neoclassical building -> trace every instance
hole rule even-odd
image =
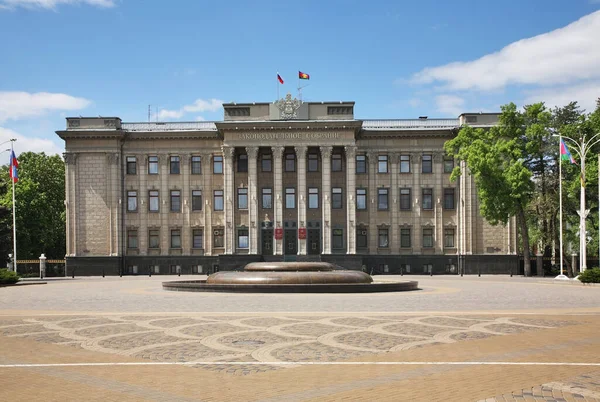
[[[456,161],[444,155],[443,146],[464,124],[487,127],[497,123],[498,114],[464,113],[456,119],[360,120],[354,117],[354,102],[303,102],[288,95],[274,103],[225,103],[223,122],[161,122],[127,123],[116,117],[67,118],[67,129],[56,132],[65,142],[67,234],[67,271],[82,275],[125,274],[210,273],[220,269],[236,269],[251,261],[321,260],[374,273],[436,273],[517,272],[516,226],[512,220],[505,226],[491,226],[480,216],[474,180],[466,171],[456,183],[449,180]]]

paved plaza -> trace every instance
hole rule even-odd
[[[170,292],[161,290],[161,281],[187,279],[193,277],[51,278],[45,284],[0,288],[0,370],[2,381],[0,400],[87,400],[314,401],[361,400],[486,401],[600,401],[600,287],[569,283],[557,283],[549,279],[512,277],[480,277],[376,276],[377,281],[405,279],[419,280],[421,290],[411,292],[358,294],[238,294]]]

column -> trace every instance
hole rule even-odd
[[[204,202],[203,210],[204,226],[204,255],[211,256],[213,250],[212,246],[213,242],[212,219],[212,202],[213,198],[212,177],[213,173],[211,164],[212,162],[212,153],[201,153],[201,170],[203,177],[202,193]]]
[[[392,254],[400,254],[400,243],[399,220],[399,187],[398,183],[399,173],[399,153],[390,153],[390,159],[391,189],[390,193],[391,199],[389,204],[390,206],[391,219],[390,238],[390,250]]]
[[[77,166],[76,162],[77,158],[77,153],[65,153],[64,158],[66,166],[66,216],[66,225],[67,229],[66,238],[66,256],[75,256],[77,251],[76,239],[78,218],[77,201],[79,199],[77,195],[77,187],[76,176]]]
[[[171,228],[169,224],[170,194],[168,186],[169,173],[168,169],[169,165],[169,155],[159,155],[160,182],[159,215],[160,213],[161,228],[160,232],[161,236],[161,240],[160,245],[161,255],[169,255],[171,244]]]
[[[434,181],[435,185],[434,190],[434,207],[436,212],[434,226],[435,224],[435,251],[440,254],[444,254],[444,232],[443,219],[444,197],[443,168],[443,152],[438,152],[433,154],[433,165]]]
[[[378,197],[376,184],[377,164],[378,152],[371,151],[367,153],[368,163],[368,174],[369,178],[368,182],[367,199],[369,215],[369,227],[368,232],[369,254],[377,254],[378,248],[378,239],[377,214],[377,197]]]
[[[181,230],[182,242],[182,255],[190,255],[192,246],[191,241],[190,213],[191,207],[191,198],[189,177],[190,175],[190,155],[186,154],[182,154],[180,157],[180,164],[182,175],[182,180],[183,180],[181,192],[182,208],[182,226]]]
[[[282,194],[283,189],[282,166],[282,158],[284,147],[272,147],[274,170],[274,231],[278,228],[283,229],[283,204],[284,194]],[[274,239],[274,255],[283,255],[283,239]]]
[[[320,146],[322,165],[322,191],[323,195],[322,210],[323,221],[322,228],[322,254],[331,254],[331,199],[331,160],[332,146]]]
[[[148,198],[147,175],[147,155],[136,155],[136,168],[139,175],[138,210],[140,226],[139,225],[138,236],[140,255],[146,255],[148,248],[148,204],[147,206]]]
[[[234,224],[234,199],[235,195],[234,190],[234,177],[233,160],[235,151],[235,147],[222,147],[224,158],[224,207],[225,229],[225,254],[234,254],[235,225]]]
[[[356,206],[355,202],[356,192],[356,146],[345,146],[346,160],[346,187],[347,197],[346,195],[347,204],[346,208],[347,214],[347,230],[346,238],[347,244],[347,254],[356,254]]]
[[[298,204],[298,228],[306,228],[306,210],[307,206],[306,181],[306,160],[307,146],[296,146],[295,148],[297,163],[297,182]],[[298,239],[298,255],[307,255],[307,239]]]
[[[258,254],[259,225],[258,218],[257,183],[257,165],[258,147],[246,147],[246,151],[248,156],[248,180],[249,214],[249,254]]]
[[[422,155],[421,152],[411,152],[410,156],[411,170],[413,178],[412,196],[414,200],[414,209],[412,229],[412,244],[413,254],[421,254],[422,250],[422,240],[423,240],[421,208],[422,204],[422,190],[423,186],[421,182],[421,159]]]

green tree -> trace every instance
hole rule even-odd
[[[19,180],[15,185],[17,244],[17,258],[22,259],[34,259],[44,252],[48,258],[64,258],[66,241],[65,230],[65,209],[64,205],[65,191],[65,176],[64,163],[58,155],[49,156],[44,153],[25,152],[19,155]],[[4,165],[0,178],[0,205],[12,210],[12,188],[7,165]]]

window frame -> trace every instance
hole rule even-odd
[[[368,191],[367,188],[356,188],[356,206],[357,210],[367,210],[368,208],[367,195]],[[360,206],[359,198],[364,198],[364,206],[362,209]],[[360,194],[359,191],[364,191],[364,194]]]
[[[261,191],[262,198],[261,199],[261,203],[262,209],[272,209],[273,207],[273,191],[271,187],[263,187]],[[265,197],[268,197],[269,202],[269,206],[267,208],[265,205]]]
[[[217,175],[223,174],[224,170],[224,159],[222,155],[213,155],[212,159],[213,159],[212,167],[213,169],[213,174],[219,174]]]
[[[296,191],[295,187],[286,187],[285,190],[285,209],[295,209],[296,207]],[[293,197],[290,199],[294,202],[292,207],[287,206],[289,205],[288,201],[288,197]]]
[[[389,173],[389,157],[386,153],[386,155],[378,155],[377,160],[377,173],[380,174],[385,174]],[[383,166],[385,166],[385,171],[381,171]],[[381,164],[386,164],[384,165]]]
[[[201,175],[202,173],[202,157],[197,155],[192,155],[191,158],[191,174],[194,175]]]
[[[307,171],[310,172],[319,172],[319,157],[318,153],[308,153],[307,156]],[[313,170],[313,166],[311,166],[311,162],[315,163],[314,164],[314,168]]]
[[[192,190],[192,195],[191,193],[192,198],[191,209],[193,211],[201,211],[203,202],[202,192],[201,188],[196,190]]]
[[[213,190],[213,210],[216,211],[223,211],[224,209],[224,190]],[[217,200],[220,200],[220,203],[217,202]],[[216,207],[220,206],[219,207],[219,208]]]
[[[341,228],[333,228],[332,231],[332,249],[341,250],[339,249],[344,249],[344,230]],[[336,244],[336,241],[340,243]]]
[[[237,249],[249,249],[249,229],[244,227],[245,228],[239,228],[237,229],[236,238],[237,239],[236,246]],[[245,246],[243,246],[241,242],[245,237]]]
[[[238,210],[248,210],[248,188],[246,187],[241,187],[237,189],[237,204]]]
[[[455,228],[444,228],[444,248],[456,248],[455,235]],[[450,243],[448,240],[451,240],[451,245]]]
[[[389,238],[389,228],[385,227],[387,228],[378,228],[378,248],[389,248],[389,243],[390,245]],[[385,243],[381,241],[384,239]]]
[[[137,212],[138,210],[138,203],[137,190],[128,190],[127,193],[127,212]],[[133,209],[131,203],[133,200],[133,204],[134,202]]]
[[[158,175],[159,173],[159,160],[158,156],[154,155],[152,156],[148,156],[148,164],[147,168],[148,170],[148,175]]]
[[[444,159],[444,173],[449,174],[450,174],[453,172],[455,163],[454,158],[451,158],[447,157],[445,158]]]
[[[204,232],[203,228],[192,228],[192,248],[195,249],[204,249]],[[197,241],[198,237],[200,239],[200,243],[199,241],[200,246],[198,248],[197,245]]]
[[[170,212],[179,213],[181,212],[181,190],[179,190],[173,189],[175,190],[170,190]]]
[[[181,166],[180,164],[181,160],[180,156],[176,155],[171,155],[169,158],[169,174],[176,175],[181,174]]]
[[[127,248],[130,249],[138,249],[139,247],[139,243],[138,230],[136,229],[130,229],[128,230],[127,231]],[[131,244],[134,243],[133,245]]]
[[[308,188],[308,209],[319,209],[320,206],[319,201],[319,188],[317,187],[312,187]],[[313,202],[316,198],[316,201],[315,206],[310,206],[313,204],[312,200]]]
[[[295,153],[285,153],[284,156],[284,172],[296,172],[297,167],[296,166],[296,157]],[[292,166],[288,166],[288,162],[293,165]],[[291,167],[292,169],[289,168]]]
[[[402,174],[411,173],[411,159],[409,154],[401,154],[399,160],[399,173],[404,173]]]
[[[134,156],[127,156],[126,159],[126,174],[129,175],[136,175],[137,173],[137,158]]]
[[[181,229],[171,229],[170,232],[170,248],[173,249],[180,249],[182,248]],[[177,242],[176,241],[174,242],[175,239],[179,239],[178,242],[179,242],[179,246],[177,246]]]
[[[237,165],[237,172],[240,173],[247,173],[248,171],[248,155],[246,154],[238,154],[236,163]]]
[[[432,228],[426,227],[422,229],[422,248],[434,248],[435,244],[434,243],[434,229]],[[427,243],[431,244],[430,245],[426,244],[426,240],[426,239],[430,240]]]
[[[433,188],[423,188],[422,191],[422,203],[421,205],[423,210],[432,210],[434,209],[433,198]],[[427,204],[426,199],[427,201],[428,199],[428,207]]]
[[[342,154],[338,153],[333,153],[331,156],[331,171],[334,172],[342,172],[343,170],[343,159]]]
[[[261,171],[264,172],[272,172],[273,170],[273,161],[272,154],[268,153],[266,154],[262,154],[261,157]],[[267,161],[268,163],[268,167],[264,165]]]
[[[403,248],[411,248],[412,246],[412,237],[411,239],[412,232],[411,228],[400,228],[400,247]]]
[[[213,248],[224,248],[224,229],[222,228],[214,228],[213,231]],[[219,240],[219,241],[216,240],[220,239]]]
[[[431,154],[423,154],[421,158],[421,173],[424,174],[432,174],[433,172],[433,155]],[[427,171],[426,166],[427,166],[429,171]]]
[[[377,210],[380,211],[384,211],[389,210],[389,189],[387,188],[378,188],[377,191],[378,196],[377,197]],[[385,199],[385,205],[383,208],[382,204],[382,200]]]
[[[399,198],[400,210],[403,211],[408,211],[412,210],[412,193],[411,188],[405,188],[407,187],[403,188],[400,188],[399,193]],[[405,207],[406,205],[407,203],[407,207]]]
[[[454,210],[456,205],[455,200],[455,188],[444,188],[444,209],[447,210]]]
[[[360,155],[356,155],[355,162],[355,173],[358,174],[366,174],[367,172],[367,158],[365,154],[358,154]],[[362,170],[360,167],[362,164]]]
[[[368,248],[369,244],[368,243],[368,229],[363,227],[359,227],[358,229],[357,227],[356,238],[356,248],[364,249]],[[364,238],[364,245],[362,245],[362,242],[359,242],[359,238]],[[363,235],[362,231],[363,232],[365,233]]]
[[[148,211],[153,213],[160,212],[160,191],[158,190],[149,190],[148,193],[148,200],[149,198],[148,205]],[[157,208],[153,209],[153,203],[154,199],[156,203],[156,207]]]
[[[160,229],[149,229],[148,232],[148,248],[151,249],[160,249]],[[157,241],[156,242],[156,246],[153,246],[153,240]]]
[[[332,190],[331,201],[332,209],[343,209],[344,207],[343,194],[343,188],[341,187],[333,187]]]

